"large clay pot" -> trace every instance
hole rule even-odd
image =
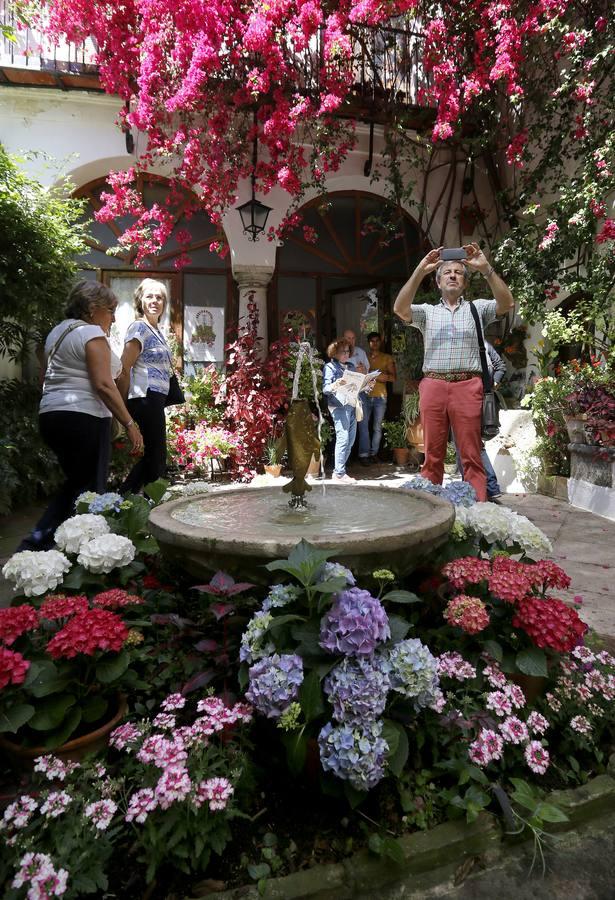
[[[422,423],[418,420],[409,424],[406,433],[406,438],[409,444],[421,452],[424,452],[424,436]]]
[[[98,752],[107,746],[110,734],[119,724],[126,714],[127,710],[127,698],[121,694],[118,698],[117,711],[111,719],[93,731],[71,740],[53,749],[49,749],[42,746],[28,747],[15,742],[0,734],[0,747],[15,764],[22,768],[32,768],[36,758],[40,756],[50,754],[64,761],[79,761],[88,755]]]
[[[393,457],[395,464],[399,466],[404,466],[408,465],[410,458],[410,449],[406,447],[404,448],[392,448]]]
[[[281,464],[268,464],[264,466],[264,472],[276,478],[280,476],[282,468]]]

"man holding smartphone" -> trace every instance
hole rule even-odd
[[[498,316],[505,315],[515,304],[510,290],[488,261],[478,244],[473,243],[460,248],[431,250],[420,262],[396,298],[393,310],[402,320],[419,328],[424,337],[425,351],[422,380],[419,387],[421,418],[424,431],[425,461],[420,474],[437,484],[442,484],[449,429],[454,431],[464,470],[464,477],[474,487],[479,501],[487,501],[486,476],[481,460],[481,424],[483,389],[478,337],[470,305],[463,297],[469,270],[479,272],[486,280],[494,299],[481,299],[473,301],[483,329]],[[433,305],[412,303],[423,278],[434,271],[436,284],[440,292],[440,302]]]

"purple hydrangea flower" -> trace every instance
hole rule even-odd
[[[356,726],[375,720],[381,715],[385,707],[387,695],[390,688],[390,679],[376,656],[368,658],[355,658],[346,657],[333,669],[324,682],[324,690],[332,704],[334,717],[337,721]]]
[[[462,506],[469,507],[474,505],[477,500],[477,496],[473,487],[469,482],[459,481],[454,481],[446,485],[442,490],[440,495],[444,498],[448,500],[456,506]]]
[[[390,638],[390,631],[388,618],[381,602],[366,591],[355,587],[339,593],[332,607],[321,620],[320,639],[320,646],[332,653],[340,653],[350,656],[370,656],[377,644]]]
[[[381,737],[382,729],[382,721],[375,721],[360,727],[353,727],[348,724],[334,725],[330,722],[323,727],[318,738],[321,762],[324,770],[333,772],[337,777],[348,781],[358,790],[366,791],[374,787],[384,776],[385,755],[389,749],[386,741]]]
[[[297,699],[299,686],[303,683],[303,662],[300,656],[293,654],[285,654],[281,655],[277,653],[260,660],[249,668],[249,674],[250,684],[245,696],[257,710],[269,718],[278,718],[293,701]]]
[[[418,638],[402,640],[394,646],[388,653],[388,661],[390,665],[390,679],[392,688],[405,696],[414,700],[414,704],[417,710],[430,705],[438,696],[439,681],[437,660]]]

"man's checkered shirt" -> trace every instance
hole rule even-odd
[[[411,325],[417,327],[423,334],[425,347],[423,371],[443,373],[456,372],[473,372],[482,373],[477,333],[469,302],[461,298],[455,308],[451,309],[441,297],[439,304],[413,304],[411,308],[412,320]],[[483,329],[496,318],[496,300],[478,299],[473,302],[481,321]]]

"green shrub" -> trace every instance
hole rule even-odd
[[[16,508],[49,495],[59,484],[62,477],[54,454],[46,446],[40,437],[38,423],[38,409],[40,398],[40,389],[33,383],[12,380],[0,383],[0,464],[0,514],[7,514]]]

